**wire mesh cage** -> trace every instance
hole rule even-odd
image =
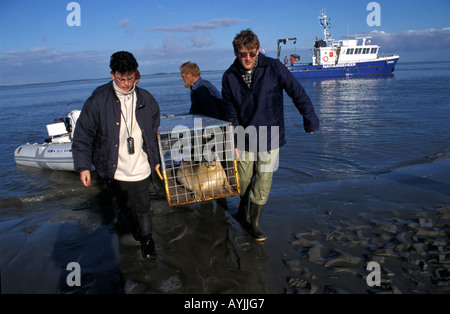
[[[201,115],[182,115],[161,119],[161,124],[158,130],[158,142],[161,160],[162,178],[164,182],[167,199],[170,206],[180,205],[237,195],[240,191],[234,147],[234,135],[231,123]]]

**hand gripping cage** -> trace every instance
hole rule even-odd
[[[234,135],[231,123],[201,115],[183,115],[174,117],[162,118],[157,134],[161,163],[162,174],[159,175],[163,181],[168,202],[170,206],[180,205],[237,195],[240,191],[234,147]]]

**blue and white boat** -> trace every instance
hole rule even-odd
[[[69,113],[66,118],[57,119],[52,123],[47,125],[47,130],[49,137],[44,143],[27,143],[16,148],[14,153],[14,157],[16,164],[24,166],[46,169],[57,170],[74,171],[74,166],[72,152],[72,140],[77,120],[81,112],[80,110],[70,110],[70,103],[69,106]]]
[[[318,20],[324,31],[324,39],[316,39],[313,49],[312,59],[312,63],[300,63],[300,58],[297,54],[290,55],[294,62],[285,62],[287,67],[293,74],[297,78],[340,77],[363,76],[386,75],[392,75],[399,58],[396,54],[388,56],[379,56],[380,46],[371,44],[370,37],[364,37],[346,40],[342,40],[336,41],[328,31],[331,27],[330,20],[323,10]],[[280,60],[281,48],[280,43],[285,44],[290,41],[296,41],[296,38],[278,39],[278,45],[277,56]]]

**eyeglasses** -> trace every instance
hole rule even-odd
[[[250,57],[251,58],[255,58],[257,54],[257,51],[252,51],[254,52],[248,52],[250,53],[244,52],[238,52],[238,53],[240,57],[241,58],[243,59],[247,57],[248,54]]]
[[[132,76],[127,78],[123,77],[120,77],[116,75],[115,77],[118,81],[122,83],[125,82],[133,82],[135,79],[135,75]]]

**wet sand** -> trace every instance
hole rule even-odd
[[[228,294],[262,294],[395,293],[448,293],[450,289],[450,157],[429,163],[405,167],[383,174],[344,180],[283,186],[281,178],[275,175],[273,190],[261,223],[269,238],[264,244],[256,243],[233,217],[239,201],[238,197],[227,198],[226,208],[216,201],[170,208],[155,190],[153,205],[154,235],[159,257],[154,261],[142,260],[139,244],[119,228],[112,214],[113,208],[101,187],[85,192],[83,203],[74,206],[67,194],[67,201],[55,200],[53,208],[41,208],[38,201],[27,207],[29,213],[18,217],[4,212],[0,223],[1,293],[75,293]],[[68,287],[66,280],[70,272],[66,268],[69,262],[78,262],[81,268],[81,286]],[[368,286],[366,279],[370,272],[366,268],[371,261],[380,264],[381,286]]]

